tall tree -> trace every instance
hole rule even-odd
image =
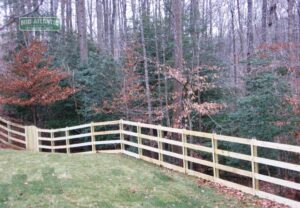
[[[262,42],[265,43],[267,42],[267,0],[263,0],[262,5]]]
[[[67,0],[66,9],[66,23],[67,31],[70,32],[71,32],[73,28],[72,23],[72,0]]]
[[[77,24],[79,44],[80,56],[80,61],[82,64],[86,64],[88,61],[88,57],[87,38],[87,28],[86,19],[85,4],[85,0],[77,0],[76,3],[76,12]]]
[[[179,71],[183,71],[183,64],[182,33],[182,1],[180,0],[174,0],[171,2],[172,6],[173,19],[173,23],[174,51],[174,64],[175,68]],[[174,85],[175,103],[173,123],[174,126],[180,126],[181,124],[181,117],[180,113],[182,109],[182,95],[183,89],[181,84],[176,81],[175,81]]]
[[[103,51],[104,44],[103,35],[103,13],[102,0],[97,0],[96,3],[97,20],[97,37],[98,47],[100,51]]]
[[[88,23],[89,27],[88,27],[89,29],[89,34],[92,41],[93,41],[93,8],[94,10],[93,5],[93,0],[88,0],[90,1],[87,1],[88,14],[89,20],[89,25]]]
[[[66,19],[65,20],[66,14],[65,16],[66,12],[65,10],[66,6],[66,0],[61,0],[61,24],[62,22],[61,27],[62,32],[64,35],[65,31]]]
[[[112,54],[114,58],[115,56],[115,29],[116,13],[116,0],[112,0],[112,16],[110,28],[110,40],[111,54]]]
[[[199,43],[200,29],[200,18],[199,5],[199,1],[197,0],[191,0],[190,17],[190,30],[192,50],[192,67],[199,64],[199,60],[198,56],[199,50],[199,46],[198,41]]]
[[[288,11],[287,9],[288,15],[288,41],[290,44],[292,44],[290,43],[294,41],[294,32],[293,34],[295,27],[294,29],[294,24],[295,18],[293,10],[294,9],[295,1],[296,0],[287,0],[288,4]]]
[[[240,52],[243,57],[244,54],[244,37],[243,39],[244,32],[242,20],[242,16],[240,6],[240,0],[237,0],[237,8],[238,16],[239,32],[240,48]]]
[[[108,51],[109,47],[109,17],[110,15],[109,2],[108,0],[103,0],[103,4],[104,18],[104,40],[105,50]]]
[[[251,0],[247,0],[247,4],[248,8],[247,11],[248,15],[247,16],[247,73],[250,73],[251,69],[251,61],[250,61],[252,54],[253,56],[254,48],[254,43],[253,26],[252,13],[253,5],[253,1]]]
[[[230,11],[231,13],[231,25],[232,37],[232,41],[233,45],[232,43],[233,53],[233,61],[234,77],[234,82],[236,86],[237,84],[237,60],[236,47],[236,43],[235,26],[234,3],[234,1],[231,5]]]
[[[152,117],[152,107],[151,94],[149,80],[148,64],[146,47],[145,43],[144,30],[144,25],[143,20],[144,22],[145,9],[141,6],[143,5],[139,5],[140,9],[140,15],[141,13],[140,22],[141,41],[141,42],[143,53],[143,59],[145,75],[146,92],[147,100],[147,104],[148,118],[148,122],[152,123],[153,118]]]
[[[272,37],[272,42],[278,42],[279,36],[279,26],[278,22],[277,7],[277,0],[271,0],[269,9],[268,26],[268,31],[271,31]]]

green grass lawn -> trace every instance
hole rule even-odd
[[[172,208],[207,207],[250,207],[247,203],[225,195],[209,187],[198,187],[195,178],[171,171],[146,162],[122,155],[112,154],[74,155],[57,154],[33,153],[22,151],[0,150],[0,207],[93,207],[109,208],[114,207],[168,207]]]

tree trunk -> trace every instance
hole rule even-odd
[[[72,32],[72,26],[73,28],[72,23],[72,0],[67,0],[66,11],[66,22],[67,30],[68,32]]]
[[[113,5],[112,12],[112,19],[110,27],[110,36],[111,52],[112,56],[115,57],[115,43],[114,45],[115,41],[115,35],[114,31],[115,33],[114,29],[115,25],[116,11],[116,0],[112,0],[112,7]]]
[[[184,70],[183,69],[183,59],[182,38],[182,7],[181,0],[172,0],[172,3],[173,23],[174,29],[173,27],[174,43],[174,64],[176,69],[180,71]],[[179,127],[181,126],[181,122],[182,100],[182,91],[183,93],[182,85],[175,81],[174,86],[174,93],[176,94],[174,102],[175,105],[174,110],[174,114],[173,123],[174,127]]]
[[[298,1],[297,9],[298,19],[298,42],[300,42],[300,1]]]
[[[131,4],[132,16],[133,32],[135,35],[136,31],[136,0],[131,0]]]
[[[159,54],[158,37],[158,28],[157,30],[158,24],[158,6],[160,2],[160,0],[156,0],[155,3],[155,11],[154,9],[155,16],[154,14],[155,18],[154,28],[155,34],[155,61],[156,69],[158,72],[158,97],[159,101],[160,111],[163,111],[163,101],[161,95],[161,78],[160,65]]]
[[[88,0],[90,1],[87,1],[88,12],[89,22],[89,31],[91,40],[93,41],[93,0]]]
[[[198,41],[200,30],[199,26],[200,24],[199,19],[200,21],[199,3],[199,1],[197,0],[193,0],[191,1],[190,22],[190,32],[192,43],[192,64],[192,68],[196,65],[198,65],[198,51],[199,53],[198,46]]]
[[[213,30],[212,32],[213,24],[213,15],[212,4],[212,0],[209,0],[209,32],[211,42],[213,39]]]
[[[76,8],[77,26],[79,38],[79,42],[80,58],[80,62],[83,64],[87,64],[88,60],[88,56],[87,39],[86,24],[85,5],[85,0],[77,0],[76,3]]]
[[[63,35],[65,32],[65,21],[66,23],[65,18],[65,12],[66,0],[61,0],[61,30]]]
[[[271,0],[270,9],[269,7],[269,12],[268,31],[270,31],[270,35],[274,35],[272,37],[272,42],[273,42],[277,43],[279,40],[278,34],[279,30],[278,20],[277,11],[277,1],[275,0]]]
[[[38,16],[39,16],[39,11],[38,4],[39,6],[39,0],[32,0],[32,4],[33,8],[38,8],[34,13],[35,14]],[[41,34],[41,32],[39,31],[35,31],[35,38],[38,39],[40,38]]]
[[[58,5],[58,0],[51,0],[50,2],[50,6],[51,14],[52,16],[56,16],[57,15]],[[28,2],[29,5],[30,0],[25,1]]]
[[[250,61],[253,54],[254,48],[253,44],[254,40],[253,33],[252,13],[252,4],[253,4],[252,0],[247,0],[248,9],[247,26],[247,45],[248,49],[247,54],[247,73],[250,73],[251,71],[251,65]]]
[[[240,6],[240,0],[237,0],[237,7],[238,17],[239,31],[240,47],[240,53],[243,58],[244,56],[244,42],[243,37],[244,31],[242,21]]]
[[[126,18],[127,5],[126,0],[122,0],[122,9],[123,25],[123,31],[124,29],[123,37],[123,41],[126,43],[128,37],[127,32],[127,16]]]
[[[167,75],[165,71],[164,72],[164,92],[165,110],[165,114],[166,118],[167,126],[171,126],[170,116],[169,111],[169,106],[168,89],[168,84]],[[162,44],[162,64],[165,64],[166,62],[166,36],[165,29],[163,25],[161,25],[160,29]],[[159,9],[159,19],[161,23],[162,21],[162,16],[160,8]]]
[[[261,33],[262,37],[262,43],[266,43],[267,41],[267,0],[263,0],[262,5],[262,35]]]
[[[145,11],[143,10],[141,4],[140,7],[140,15],[141,13],[140,22],[140,23],[141,41],[143,53],[143,59],[145,74],[146,93],[147,99],[147,104],[148,118],[148,122],[151,124],[153,120],[152,117],[152,109],[151,96],[149,80],[148,63],[146,50],[144,34],[143,17],[145,13],[144,13]]]
[[[109,18],[110,12],[108,6],[108,0],[103,0],[103,4],[104,18],[104,40],[105,50],[109,51]]]
[[[288,43],[291,44],[294,40],[294,34],[293,36],[294,28],[294,24],[295,18],[293,10],[295,4],[295,0],[287,0],[288,2]]]
[[[237,63],[236,46],[236,40],[235,31],[234,14],[234,6],[232,5],[230,9],[231,17],[231,27],[232,33],[233,53],[233,61],[234,77],[234,82],[236,88],[237,86]]]
[[[101,1],[103,0],[97,0],[96,4],[97,20],[97,36],[98,48],[100,52],[101,50],[102,52],[104,43],[103,40],[103,12],[102,5]]]

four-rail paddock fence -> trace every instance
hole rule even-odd
[[[39,152],[80,153],[80,154],[101,152],[114,153],[122,153],[171,169],[207,180],[219,183],[226,186],[240,190],[247,193],[279,202],[294,207],[300,207],[300,202],[267,192],[259,186],[262,182],[288,188],[300,193],[300,184],[291,180],[283,179],[265,174],[263,174],[262,166],[268,166],[278,168],[300,176],[300,165],[298,160],[297,164],[266,157],[262,152],[282,151],[292,154],[299,158],[300,150],[300,146],[289,145],[252,139],[247,139],[208,133],[166,127],[158,125],[154,125],[121,120],[113,121],[92,123],[76,126],[57,129],[40,129],[34,126],[24,126],[10,122],[0,118],[0,142],[14,147],[20,149],[26,149]],[[223,178],[221,172],[234,174],[249,179],[250,183],[237,183],[237,181],[233,181],[228,177]],[[235,166],[224,163],[224,158],[230,158],[240,162],[240,167]],[[226,148],[234,145],[244,148],[243,152],[236,151]],[[206,170],[212,171],[202,171],[201,167],[206,167]],[[261,149],[265,150],[260,152]]]

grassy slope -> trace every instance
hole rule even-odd
[[[145,162],[121,155],[104,154],[84,155],[73,155],[53,154],[33,153],[17,151],[0,150],[0,207],[108,207],[180,207],[184,208],[195,207],[248,207],[242,202],[225,196],[208,187],[197,187],[195,178],[186,176],[182,174],[173,172]]]

